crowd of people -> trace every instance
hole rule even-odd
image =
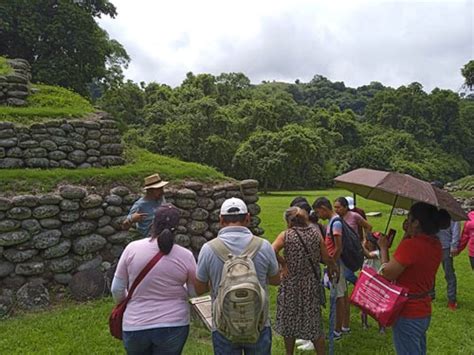
[[[466,223],[461,237],[458,222],[453,222],[445,211],[424,203],[414,203],[403,226],[405,235],[390,259],[389,254],[389,241],[386,235],[373,232],[363,210],[355,208],[353,197],[339,197],[333,203],[324,197],[317,198],[312,205],[303,197],[295,198],[284,212],[286,227],[271,244],[263,238],[255,237],[248,228],[251,219],[245,202],[235,197],[224,201],[220,209],[220,228],[217,238],[204,244],[196,261],[190,251],[174,243],[173,232],[179,221],[179,210],[164,200],[163,187],[167,184],[156,174],[145,179],[145,196],[133,206],[124,224],[127,229],[135,224],[143,237],[130,243],[121,255],[112,284],[112,296],[117,303],[126,298],[127,290],[148,262],[159,252],[165,254],[144,278],[129,301],[123,317],[123,344],[128,354],[181,354],[189,333],[190,315],[189,298],[210,292],[212,300],[212,343],[215,354],[271,354],[272,338],[269,309],[269,286],[278,286],[274,331],[284,338],[286,354],[293,354],[296,344],[300,350],[313,350],[318,354],[325,354],[327,336],[321,309],[327,300],[322,280],[329,281],[336,297],[335,328],[331,338],[337,340],[350,334],[350,306],[346,282],[356,283],[357,277],[342,261],[343,241],[348,227],[359,236],[365,258],[364,266],[376,269],[384,278],[408,289],[409,297],[392,329],[394,346],[398,354],[426,354],[426,332],[430,324],[435,275],[441,263],[448,283],[448,307],[453,310],[457,308],[455,278],[452,257],[458,254],[469,244],[471,263],[474,270],[474,211],[469,214],[471,220]],[[368,327],[367,314],[361,313],[362,327]],[[325,227],[320,221],[327,221]],[[380,332],[386,331],[381,325]]]

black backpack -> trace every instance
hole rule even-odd
[[[354,272],[362,268],[364,260],[364,254],[361,242],[357,233],[341,218],[337,217],[331,222],[330,227],[330,235],[334,243],[334,237],[332,231],[333,223],[336,221],[340,221],[342,225],[342,247],[341,258],[345,266],[349,269]]]

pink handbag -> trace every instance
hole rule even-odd
[[[387,327],[391,326],[397,319],[400,312],[405,304],[409,299],[407,289],[396,285],[387,280],[380,275],[372,267],[364,267],[361,271],[351,296],[351,303],[352,303],[366,313],[370,315],[379,322],[382,326]]]

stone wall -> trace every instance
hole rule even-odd
[[[23,59],[8,59],[7,62],[12,68],[14,72],[0,76],[0,104],[6,104],[12,106],[26,106],[26,99],[30,92],[31,69],[29,63]]]
[[[95,194],[93,188],[66,185],[60,187],[57,192],[40,195],[23,195],[10,198],[0,197],[0,289],[15,291],[25,284],[33,282],[49,286],[55,284],[68,284],[73,276],[79,271],[93,269],[105,272],[117,261],[126,244],[130,242],[133,234],[121,229],[121,224],[132,204],[140,195],[131,191],[125,186],[114,187],[105,195]],[[258,183],[254,180],[245,180],[237,183],[227,183],[215,186],[207,186],[197,182],[187,182],[180,186],[172,186],[164,190],[166,199],[180,208],[181,218],[175,236],[176,243],[191,249],[196,257],[204,242],[215,237],[219,229],[219,208],[225,199],[231,197],[239,197],[246,201],[252,217],[251,230],[258,235],[263,235],[258,216],[260,208],[257,204]]]
[[[82,168],[111,166],[124,164],[124,160],[121,156],[123,149],[121,142],[121,137],[115,121],[108,119],[96,119],[94,120],[74,120],[52,121],[34,124],[29,127],[23,127],[7,122],[0,122],[0,168]]]

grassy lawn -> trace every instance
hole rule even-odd
[[[36,191],[41,192],[47,192],[53,190],[58,183],[66,182],[77,184],[90,184],[96,186],[99,190],[113,184],[122,183],[135,188],[141,186],[144,176],[159,172],[162,178],[177,181],[188,178],[204,181],[211,181],[226,180],[225,176],[213,168],[195,163],[184,162],[173,158],[152,153],[146,150],[138,148],[128,148],[125,152],[126,165],[107,168],[67,169],[3,169],[1,173],[0,190],[15,193]]]
[[[56,119],[62,119],[75,117],[79,118],[94,111],[93,106],[83,97],[71,91],[61,87],[39,84],[35,84],[31,86],[38,91],[28,96],[27,100],[28,106],[24,107],[0,106],[0,121],[7,121],[22,125],[28,125],[45,120],[50,121]],[[0,73],[3,69],[0,57]]]
[[[48,312],[22,315],[12,319],[0,322],[0,354],[124,354],[122,344],[108,334],[107,320],[112,304],[110,298],[80,305],[70,302],[62,305]],[[428,353],[433,354],[472,354],[474,347],[472,332],[474,328],[474,274],[470,269],[467,257],[465,253],[455,259],[456,270],[458,278],[458,288],[459,310],[455,312],[447,311],[446,286],[442,271],[437,274],[437,293],[431,326],[428,333]],[[385,335],[378,334],[375,322],[371,321],[371,328],[364,332],[360,326],[359,313],[354,307],[352,313],[352,334],[337,342],[335,348],[336,354],[394,354],[390,331]],[[316,197],[326,196],[333,200],[337,197],[347,195],[344,191],[330,190],[326,191],[278,192],[260,197],[262,224],[266,231],[266,237],[272,241],[284,227],[282,213],[293,197],[300,195],[307,196],[311,203]],[[185,348],[185,354],[211,354],[212,350],[209,334],[195,322]],[[382,211],[382,217],[368,219],[376,230],[384,230],[390,207],[374,202],[360,199],[357,204],[368,212],[375,211]],[[273,337],[273,354],[284,354],[283,339],[274,332]],[[271,315],[275,316],[275,305],[276,287],[271,287]],[[395,216],[390,226],[399,230],[404,217]],[[327,311],[324,316],[327,321]]]

